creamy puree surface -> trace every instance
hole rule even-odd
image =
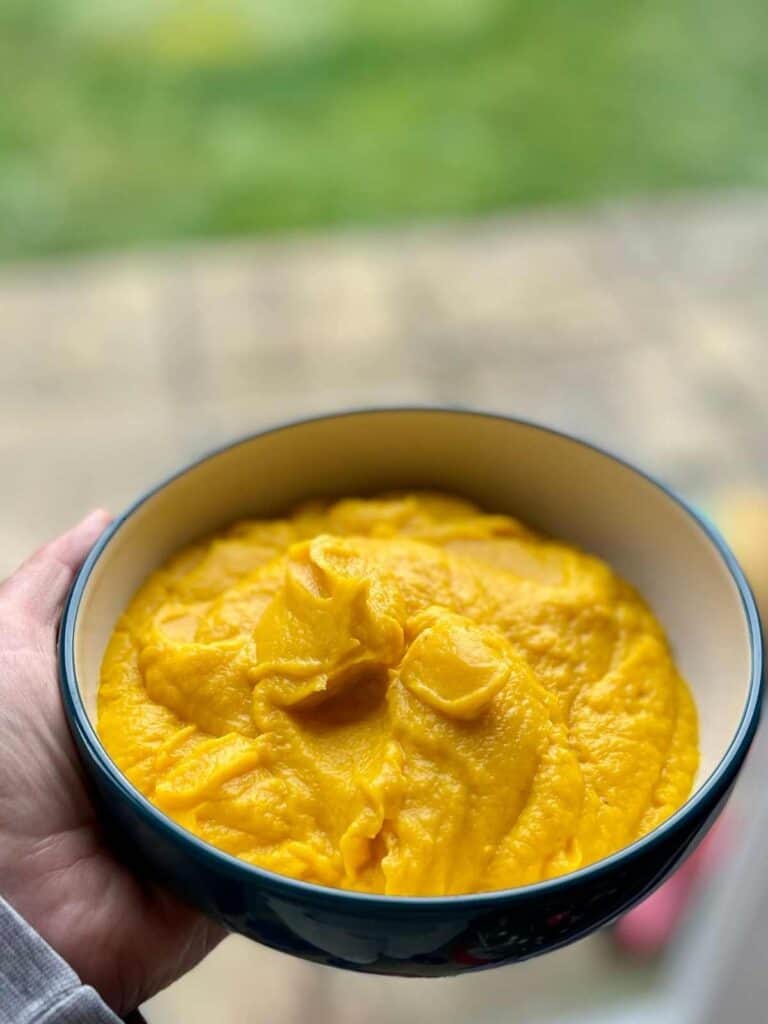
[[[286,519],[243,521],[180,552],[145,582],[117,624],[103,661],[98,707],[98,732],[115,763],[149,800],[186,829],[224,851],[274,872],[341,889],[420,896],[466,893],[523,885],[563,874],[602,858],[647,833],[677,809],[689,794],[697,766],[697,716],[688,688],[676,669],[662,628],[638,593],[601,561],[567,544],[538,535],[509,516],[486,514],[465,500],[437,494],[419,493],[304,505]]]

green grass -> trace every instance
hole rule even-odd
[[[206,0],[45,0],[0,0],[0,257],[6,259],[66,251],[333,225],[469,215],[533,204],[570,202],[684,188],[768,185],[768,6],[763,1],[663,0],[392,0],[383,5],[350,0]]]

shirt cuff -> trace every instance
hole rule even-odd
[[[85,1024],[120,1024],[120,1020],[106,1005],[94,989],[83,985],[70,967],[13,908],[0,897],[0,1024]]]

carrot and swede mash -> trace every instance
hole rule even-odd
[[[536,534],[511,517],[487,514],[459,498],[419,493],[306,505],[282,520],[241,522],[182,551],[146,581],[117,624],[103,659],[98,722],[100,737],[120,769],[157,807],[200,838],[246,861],[282,874],[338,888],[390,894],[443,895],[519,886],[566,873],[612,853],[657,826],[687,799],[697,766],[697,718],[689,690],[676,669],[661,627],[641,597],[603,562],[568,545]]]

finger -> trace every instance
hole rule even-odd
[[[66,533],[45,545],[24,562],[2,586],[2,595],[11,607],[21,611],[41,625],[48,626],[55,624],[62,604],[77,570],[98,537],[111,520],[109,514],[104,509],[97,509],[88,514],[82,521]]]

